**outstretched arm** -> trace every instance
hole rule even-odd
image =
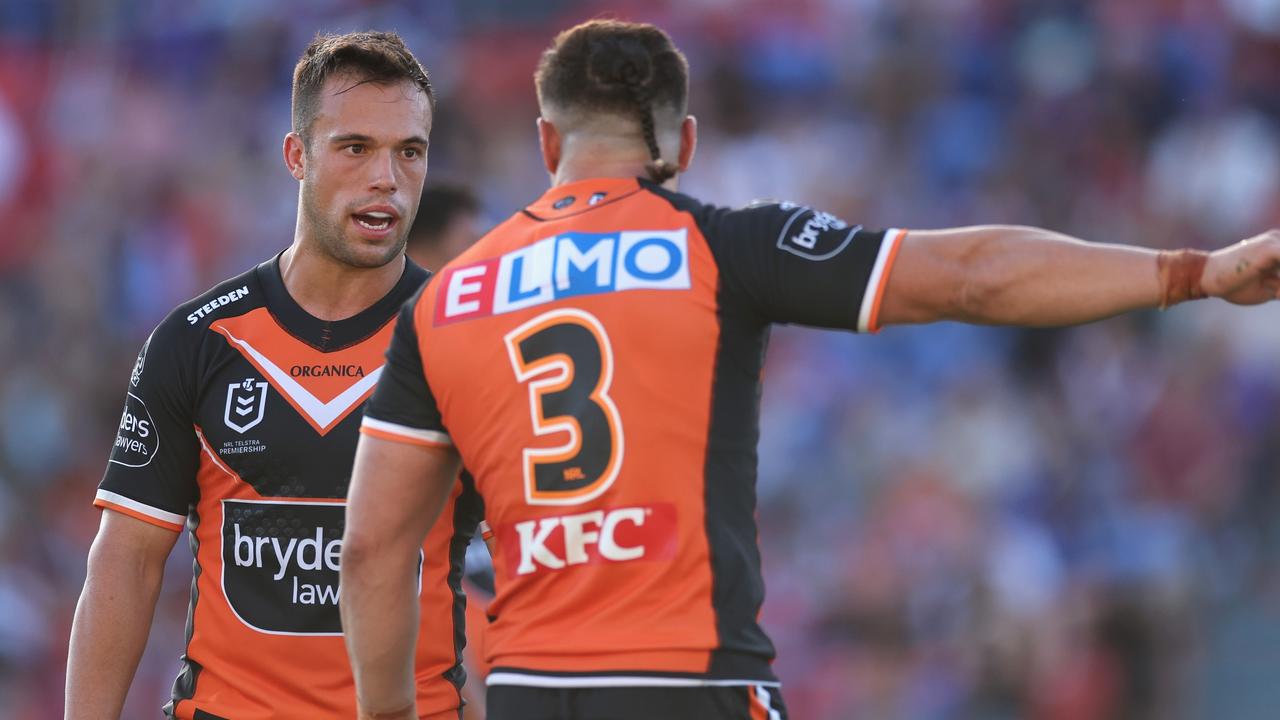
[[[1014,226],[979,226],[944,230],[912,231],[904,238],[888,280],[879,317],[881,325],[955,320],[974,323],[1033,326],[1066,325],[1092,321],[1135,309],[1155,307],[1205,295],[1240,304],[1256,304],[1280,297],[1280,232],[1271,231],[1208,254],[1201,273],[1196,255],[1164,254],[1130,246],[1095,244],[1038,228]]]
[[[179,534],[109,509],[103,511],[99,530],[90,550],[87,575],[72,626],[66,681],[66,719],[80,720],[118,718],[146,643],[162,581],[165,562]]]
[[[355,678],[361,720],[417,719],[415,708],[414,656],[418,627],[417,578],[419,552],[426,535],[443,508],[460,470],[460,460],[452,447],[422,446],[364,435],[360,437],[349,494],[341,561],[341,618]]]

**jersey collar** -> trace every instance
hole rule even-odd
[[[638,192],[641,188],[640,180],[636,178],[593,178],[556,186],[547,191],[543,196],[523,210],[524,214],[536,220],[543,221],[555,220],[585,213]]]
[[[396,315],[399,309],[429,277],[430,273],[406,258],[405,267],[400,278],[390,291],[367,309],[349,318],[336,321],[321,320],[304,310],[287,291],[280,270],[281,253],[257,267],[256,272],[264,291],[267,309],[279,325],[292,336],[323,352],[339,350],[361,342],[374,334]]]

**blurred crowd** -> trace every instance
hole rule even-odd
[[[431,175],[471,185],[490,224],[539,196],[547,182],[537,157],[532,67],[557,30],[601,14],[662,24],[689,56],[701,144],[682,190],[730,206],[765,197],[803,201],[867,226],[928,228],[990,222],[1038,224],[1095,241],[1213,248],[1280,223],[1280,0],[1019,1],[1015,0],[543,0],[260,2],[256,0],[0,0],[0,633],[0,716],[21,720],[60,718],[67,635],[98,513],[89,505],[109,452],[134,354],[169,308],[282,249],[291,241],[297,188],[281,163],[280,143],[289,126],[289,79],[296,56],[317,30],[397,29],[429,68],[441,98],[430,150]],[[1273,718],[1280,699],[1273,672],[1280,662],[1280,372],[1280,327],[1273,308],[1242,310],[1211,301],[1069,329],[1020,331],[950,325],[888,330],[871,337],[780,327],[770,347],[763,407],[759,514],[768,592],[763,621],[777,642],[785,696],[794,718],[1017,719]],[[189,591],[190,555],[175,551],[155,627],[125,717],[156,717],[177,668]]]

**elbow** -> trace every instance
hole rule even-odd
[[[957,286],[951,305],[950,319],[973,323],[989,323],[996,320],[997,310],[1001,305],[1002,286],[975,267],[964,272]]]
[[[955,278],[946,313],[949,319],[972,323],[987,323],[998,322],[998,317],[1004,308],[1003,298],[1008,285],[1006,275],[998,265],[999,257],[993,257],[987,242],[979,242],[957,260],[954,270]]]
[[[375,562],[379,554],[378,549],[379,544],[377,539],[366,533],[352,533],[349,527],[342,540],[339,565],[340,573],[344,580],[351,577],[358,577],[367,572],[368,568]]]

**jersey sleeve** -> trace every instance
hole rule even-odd
[[[165,320],[149,337],[139,354],[129,381],[113,449],[94,501],[95,506],[111,509],[170,530],[181,531],[191,506],[197,499],[197,470],[200,450],[193,423],[194,394],[187,378],[194,370],[190,361],[191,348],[183,346],[189,339],[177,320]]]
[[[421,289],[400,311],[391,342],[386,353],[386,360],[376,388],[367,405],[361,427],[361,433],[389,440],[429,446],[451,446],[452,442],[444,425],[434,396],[427,381],[420,351],[414,313],[422,294]]]
[[[708,215],[703,228],[719,268],[724,301],[743,305],[768,321],[871,332],[878,330],[878,310],[895,256],[905,230],[874,230],[847,223],[831,214],[788,203],[769,203],[736,210],[715,209]]]

